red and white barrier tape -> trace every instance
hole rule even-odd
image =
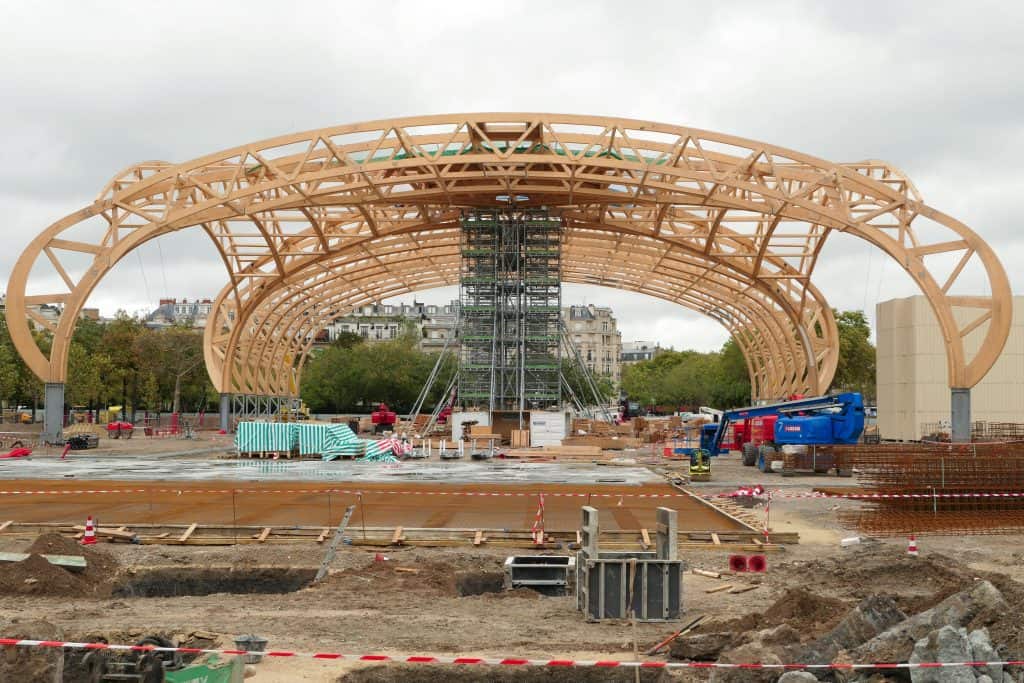
[[[307,652],[271,650],[258,652],[264,657],[283,658],[303,658],[394,663],[511,666],[691,669],[839,670],[890,669],[918,669],[963,667],[980,668],[996,666],[1024,666],[1024,660],[940,662],[788,664],[701,662],[547,659],[533,659],[522,657],[489,657],[387,654],[354,654],[327,652]],[[112,644],[6,638],[0,638],[0,646],[145,652],[176,652],[186,654],[206,654],[242,655],[258,653],[243,650]]]
[[[381,490],[327,489],[249,489],[235,488],[213,489],[171,489],[123,488],[119,489],[58,490],[0,490],[0,495],[67,495],[90,494],[151,493],[193,494],[309,494],[394,495],[469,496],[494,497],[536,497],[538,492],[458,491]],[[547,497],[604,498],[650,498],[655,499],[689,497],[689,494],[677,493],[593,493],[565,492],[541,492]]]
[[[437,491],[405,490],[366,490],[333,488],[319,489],[260,489],[238,488],[199,489],[191,488],[173,489],[121,488],[117,489],[0,490],[0,496],[19,496],[40,495],[67,496],[87,494],[122,494],[127,493],[190,494],[326,494],[359,495],[416,495],[462,497],[535,497],[541,493],[547,497],[596,498],[636,498],[665,499],[690,497],[687,493],[572,492]],[[768,496],[775,499],[819,498],[862,500],[885,499],[951,499],[1024,498],[1024,492],[994,492],[918,493],[896,494],[868,493],[785,492],[779,488],[759,494],[704,494],[697,497],[711,500],[738,498],[764,498]]]
[[[865,493],[835,493],[813,492],[785,492],[779,489],[765,491],[761,494],[739,493],[708,494],[700,496],[707,499],[765,498],[769,496],[773,499],[786,498],[792,499],[803,498],[826,498],[859,500],[882,499],[920,499],[924,500],[941,499],[973,499],[996,498],[1024,498],[1024,492],[989,492],[925,493],[899,494]]]

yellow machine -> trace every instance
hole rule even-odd
[[[691,459],[689,471],[691,481],[711,481],[711,460],[707,451],[703,449],[699,448],[694,450]]]
[[[281,407],[280,418],[282,422],[288,422],[310,420],[310,411],[308,407],[304,402],[300,402],[299,408]]]

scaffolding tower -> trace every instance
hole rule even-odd
[[[459,401],[466,406],[486,407],[490,410],[523,410],[547,408],[561,404],[560,366],[561,362],[560,337],[561,281],[560,258],[561,220],[544,209],[477,209],[462,216],[462,263],[460,279],[461,351],[459,374]]]

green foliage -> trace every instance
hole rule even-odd
[[[863,311],[834,311],[839,335],[839,359],[831,390],[836,391],[859,391],[868,403],[874,403],[876,391],[876,351],[870,340],[870,327]]]
[[[347,348],[363,343],[363,338],[358,334],[353,332],[343,331],[339,333],[331,344],[332,347]]]
[[[303,369],[301,383],[301,396],[313,412],[366,412],[380,402],[387,403],[392,410],[403,414],[412,408],[437,359],[437,354],[427,354],[417,350],[415,334],[404,334],[399,339],[372,344],[347,338],[343,343],[335,343],[312,356]],[[425,405],[431,408],[436,404],[455,371],[456,362],[453,354],[448,354]]]
[[[651,360],[624,367],[622,385],[630,399],[644,405],[658,405],[670,407],[707,405],[724,409],[746,405],[751,401],[751,387],[745,359],[739,346],[730,338],[717,353],[701,353],[694,351],[666,351]],[[869,401],[873,401],[875,393],[875,349],[869,340],[870,328],[863,311],[835,311],[839,336],[839,362],[832,387],[833,391],[858,391]]]
[[[178,393],[183,409],[193,410],[215,405],[217,398],[203,366],[202,333],[188,328],[173,328],[166,330],[149,330],[139,321],[119,311],[114,320],[105,323],[86,319],[78,321],[68,351],[68,372],[65,392],[68,405],[98,408],[126,401],[132,408],[155,411],[172,408]],[[0,314],[0,399],[12,404],[35,405],[42,399],[43,385],[29,370],[13,347],[4,318]],[[51,341],[50,334],[36,331],[36,343],[45,354],[49,352]]]
[[[145,334],[135,337],[132,342],[138,369],[155,377],[161,404],[148,408],[159,411],[166,406],[173,412],[181,410],[192,410],[210,403],[212,391],[205,369],[201,332],[182,326],[174,326],[154,334]],[[169,397],[170,405],[165,404]]]
[[[630,399],[643,405],[684,406],[695,408],[701,405],[728,408],[749,404],[751,391],[746,365],[741,352],[735,342],[728,340],[719,352],[703,353],[691,350],[681,351],[665,351],[649,361],[643,361],[624,368],[622,386]]]

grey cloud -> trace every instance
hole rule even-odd
[[[617,115],[689,125],[766,141],[840,162],[882,157],[914,177],[929,203],[965,221],[999,248],[1016,290],[1024,289],[1024,274],[1015,266],[1024,253],[1024,239],[1010,207],[1024,181],[1017,160],[1024,145],[1024,80],[1018,74],[1024,58],[1019,32],[1024,16],[1021,3],[677,3],[592,1],[548,3],[303,3],[179,2],[172,12],[157,12],[146,4],[50,2],[41,4],[7,3],[1,8],[0,87],[6,106],[0,110],[0,205],[7,248],[0,255],[0,274],[8,273],[21,249],[47,224],[87,203],[117,170],[143,159],[184,161],[213,151],[287,132],[382,117],[456,111],[533,110]],[[225,280],[216,258],[198,258],[205,236],[162,238],[163,260],[151,244],[141,253],[150,287],[139,286],[138,261],[121,264],[93,296],[93,303],[146,307],[167,278],[171,296],[213,296]],[[823,252],[815,281],[836,307],[874,309],[875,299],[914,293],[913,284],[895,267],[853,240],[833,239]],[[589,287],[588,302],[615,301],[626,337],[644,338],[648,329],[670,336],[676,346],[716,347],[724,337],[715,323],[663,302]]]

